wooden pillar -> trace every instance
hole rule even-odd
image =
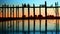
[[[34,30],[34,34],[35,34],[35,4],[33,4],[33,8],[34,20],[34,28],[33,26]]]
[[[47,4],[45,0],[45,19],[46,17],[45,22],[45,34],[47,34]]]
[[[30,34],[30,23],[29,18],[30,20],[29,16],[30,18],[29,14],[30,16],[30,5],[28,3],[28,34]]]
[[[39,15],[41,15],[41,4],[39,7]],[[40,34],[41,34],[41,19],[39,20],[40,22]]]
[[[22,30],[23,34],[25,34],[24,31],[24,7],[22,3],[22,20],[23,18],[22,23],[23,21],[22,26]]]

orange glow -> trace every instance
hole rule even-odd
[[[48,8],[47,11],[47,15],[54,15],[55,17],[55,11],[54,13],[55,9],[51,8]],[[24,8],[24,16],[25,14],[27,18],[28,16],[28,9],[26,8]],[[45,16],[45,8],[41,8],[41,15]],[[39,8],[35,8],[35,15],[39,15]],[[10,9],[9,12],[6,8],[6,17],[10,17]],[[22,8],[19,8],[19,17],[22,17]],[[33,13],[33,8],[30,8],[30,15],[34,16]],[[16,8],[14,8],[14,17],[16,17]],[[2,17],[2,13],[0,9],[0,17]],[[60,7],[59,9],[59,17],[60,15]],[[11,17],[13,17],[13,12],[12,15]],[[4,17],[4,12],[3,15]]]

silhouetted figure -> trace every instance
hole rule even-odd
[[[29,3],[27,6],[28,7],[30,7]]]
[[[42,15],[38,15],[38,18],[43,18],[43,16]]]
[[[45,7],[45,5],[41,5],[41,7]]]
[[[25,18],[26,18],[26,15],[21,16]]]
[[[39,16],[35,15],[35,19],[36,18]]]
[[[26,4],[23,4],[23,7],[26,7]]]
[[[33,18],[32,14],[29,18]]]
[[[55,17],[52,15],[48,15],[47,18],[51,18],[50,19]]]

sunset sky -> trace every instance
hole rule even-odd
[[[55,2],[58,2],[59,5],[60,7],[60,3],[59,0],[0,0],[0,7],[1,5],[6,3],[7,5],[13,5],[14,4],[16,6],[16,5],[19,5],[20,6],[22,5],[22,2],[23,4],[26,3],[26,4],[29,4],[32,5],[35,4],[36,6],[39,6],[39,4],[45,4],[45,1],[47,2],[47,6],[50,6],[51,4],[53,4],[53,6],[55,6]],[[56,10],[52,8],[52,9],[48,8],[48,11],[47,12],[48,14],[47,15],[54,15],[55,16],[55,12],[54,11]],[[19,15],[20,15],[20,18],[22,16],[22,9],[21,8],[19,9]],[[24,9],[25,12],[24,12],[25,15],[28,16],[28,11],[27,8]],[[45,16],[45,11],[44,8],[42,8],[41,13],[44,16]],[[35,10],[36,13],[34,14],[39,15],[39,8],[36,8],[36,10]],[[30,8],[30,15],[33,15],[33,9],[32,8]],[[14,17],[16,17],[16,9],[14,10]],[[2,13],[0,9],[0,16],[2,16],[1,12]],[[6,14],[8,16],[8,10]],[[59,10],[59,13],[60,13],[60,10]],[[60,8],[59,8],[60,9]],[[59,15],[60,15],[60,14]]]
[[[14,5],[12,4],[17,5],[19,4],[20,6],[23,2],[24,5],[24,3],[28,4],[29,3],[31,5],[34,3],[36,6],[40,4],[44,4],[45,2],[46,1],[48,6],[52,4],[55,5],[55,2],[58,2],[60,7],[60,0],[4,0],[0,0],[0,4],[5,4],[3,3]]]

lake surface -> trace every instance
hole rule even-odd
[[[13,31],[14,31],[14,34],[23,34],[22,30],[23,31],[23,23],[24,23],[24,33],[28,34],[28,23],[29,23],[29,31],[30,31],[30,34],[34,34],[34,20],[33,19],[28,21],[28,19],[25,20],[11,20],[11,21],[3,21],[3,22],[0,22],[0,31],[2,31],[3,28],[3,31],[8,31],[9,33],[5,32],[5,33],[7,33],[7,34],[13,34]],[[59,24],[59,31],[60,31],[60,19],[57,19],[57,20],[56,19],[47,19],[47,34],[52,34],[53,33],[53,34],[56,34],[55,30],[56,31],[56,20],[58,25]],[[46,23],[46,19],[42,19],[43,20],[35,19],[35,34],[39,34],[42,33],[42,34],[45,34],[45,23]],[[40,25],[42,26],[40,27]],[[17,30],[18,32],[16,32]],[[60,32],[58,32],[60,34]],[[40,32],[40,31],[42,31]],[[40,23],[41,22],[41,23]],[[2,27],[3,26],[3,27]],[[40,29],[41,29],[41,30]]]

